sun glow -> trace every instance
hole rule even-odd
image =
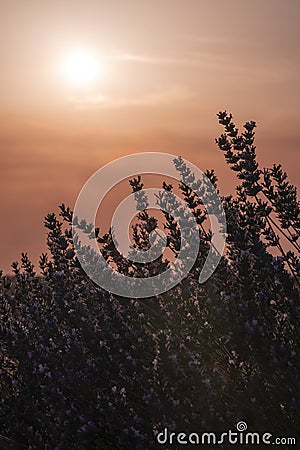
[[[80,86],[89,85],[93,82],[100,76],[103,74],[104,66],[103,62],[98,56],[87,50],[82,49],[78,49],[69,53],[66,58],[64,64],[64,71],[65,75],[70,82],[74,85]]]

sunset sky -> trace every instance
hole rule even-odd
[[[202,169],[214,168],[218,174],[221,193],[233,193],[234,178],[213,140],[222,132],[215,114],[224,109],[232,112],[239,127],[247,120],[257,120],[258,161],[267,166],[281,162],[292,182],[299,186],[298,154],[300,139],[300,83],[299,30],[300,4],[299,0],[226,0],[150,0],[59,0],[2,0],[0,8],[0,109],[1,201],[0,268],[8,271],[11,262],[19,259],[21,252],[27,251],[35,264],[40,253],[45,250],[44,215],[53,211],[63,202],[72,207],[81,188],[89,176],[101,166],[117,157],[140,151],[157,151],[181,154]],[[69,58],[80,51],[96,65],[82,82],[78,78],[76,66],[70,69]]]

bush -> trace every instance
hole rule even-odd
[[[45,220],[50,256],[43,254],[40,259],[41,275],[37,275],[26,254],[22,254],[21,265],[13,262],[14,277],[1,276],[1,442],[2,448],[55,449],[143,449],[158,448],[155,437],[166,426],[169,431],[200,432],[207,431],[222,432],[234,427],[239,420],[244,420],[252,431],[267,431],[273,434],[295,436],[299,428],[299,274],[300,270],[299,249],[300,211],[295,189],[279,165],[261,170],[257,163],[254,142],[255,122],[247,122],[241,134],[235,126],[229,113],[221,112],[217,116],[225,131],[216,141],[228,164],[240,180],[235,196],[221,197],[227,220],[227,249],[216,271],[206,283],[200,285],[197,280],[208,250],[211,236],[205,225],[207,217],[199,198],[181,182],[179,188],[197,220],[201,242],[198,259],[189,276],[173,289],[161,295],[146,299],[126,299],[107,293],[90,281],[79,265],[73,247],[71,228],[72,211],[63,204],[60,208],[60,219],[50,213]],[[95,231],[103,252],[123,273],[131,275],[152,274],[165,270],[169,262],[162,257],[146,268],[122,259],[113,248],[111,230],[102,237]],[[158,225],[146,210],[140,213],[132,231],[136,248],[143,249],[149,246],[148,233]],[[177,256],[180,245],[179,227],[170,215],[164,214],[169,250]],[[143,196],[143,185],[140,177],[131,181],[132,190]],[[187,174],[183,159],[177,158],[175,165],[184,178]],[[213,171],[206,171],[207,175],[216,187],[217,179]],[[172,191],[173,186],[163,183],[164,191]]]

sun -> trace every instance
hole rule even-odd
[[[104,67],[103,62],[99,56],[86,49],[77,49],[69,52],[66,57],[63,65],[64,73],[66,77],[69,82],[76,86],[86,86],[92,84],[102,74]]]

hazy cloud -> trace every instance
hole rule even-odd
[[[177,57],[164,57],[146,56],[128,53],[121,53],[110,57],[109,59],[113,60],[129,62],[132,62],[148,64],[167,65],[199,65],[199,61],[193,58]]]
[[[82,97],[72,97],[70,100],[76,107],[84,109],[85,108],[118,108],[134,106],[132,107],[166,105],[187,100],[192,98],[194,94],[191,90],[185,87],[174,86],[163,90],[146,93],[138,97],[111,98],[101,95],[94,95]]]
[[[187,38],[199,44],[203,44],[190,51],[188,55],[184,55],[176,57],[164,56],[150,56],[132,53],[121,53],[106,57],[109,60],[113,60],[123,62],[165,66],[193,66],[197,68],[230,73],[234,76],[256,77],[252,81],[266,82],[279,82],[288,81],[295,76],[295,68],[291,64],[278,67],[277,60],[267,59],[262,56],[252,54],[250,59],[242,48],[247,47],[251,44],[246,39],[241,42],[238,42],[232,38],[202,37],[187,36]],[[205,46],[205,50],[201,48]]]

